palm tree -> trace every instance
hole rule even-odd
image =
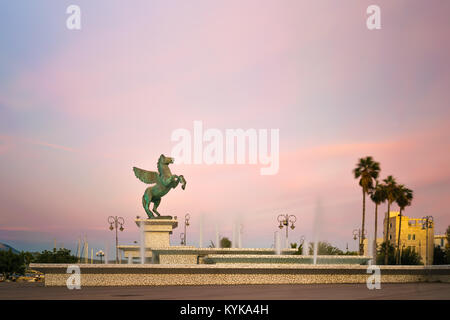
[[[377,217],[378,213],[378,207],[381,203],[385,202],[387,197],[386,196],[385,187],[383,184],[379,184],[378,180],[377,179],[375,188],[371,189],[370,194],[371,199],[375,204],[375,218],[374,239],[374,243],[373,248],[374,252],[373,255],[374,259],[376,258],[377,246],[377,229],[378,221]]]
[[[397,199],[398,187],[397,183],[394,177],[390,175],[385,179],[383,181],[385,185],[386,198],[388,205],[386,220],[386,225],[385,232],[386,230],[385,239],[385,243],[387,244],[385,247],[385,263],[387,266],[388,262],[388,258],[389,238],[389,230],[390,226],[389,222],[390,216],[390,207],[393,202]]]
[[[365,210],[365,201],[366,195],[373,186],[373,180],[377,179],[380,171],[380,167],[378,162],[374,161],[370,155],[365,158],[360,158],[358,163],[353,171],[355,179],[360,179],[358,184],[362,187],[363,197],[363,202],[362,221],[361,234],[359,248],[359,254],[362,255],[364,254],[364,242]]]
[[[397,264],[401,264],[400,243],[402,217],[402,213],[404,209],[408,206],[410,206],[413,198],[413,191],[407,188],[403,185],[399,185],[397,190],[398,194],[397,195],[396,202],[400,209],[399,216],[399,231],[398,235],[397,256]]]

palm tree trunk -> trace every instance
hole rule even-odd
[[[402,217],[402,209],[400,209],[399,218],[400,219],[399,224],[398,242],[397,248],[397,264],[400,264],[401,262],[401,254],[400,249],[401,251],[400,242],[401,231]]]
[[[376,265],[376,261],[377,245],[377,212],[378,205],[376,202],[375,211],[375,225],[374,236],[373,253],[373,258]]]
[[[388,199],[388,208],[386,221],[386,225],[385,246],[385,265],[389,264],[388,263],[388,259],[389,243],[389,229],[390,211],[390,202]]]
[[[364,234],[365,216],[365,192],[363,188],[363,207],[362,220],[362,224],[360,240],[359,250],[359,254],[362,255],[364,254]]]

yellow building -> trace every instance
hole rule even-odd
[[[419,254],[423,263],[431,265],[433,262],[433,257],[435,241],[434,230],[434,222],[429,221],[429,228],[426,227],[426,222],[423,218],[418,219],[412,218],[402,215],[401,220],[401,229],[400,246],[402,249],[406,248],[410,248]],[[399,212],[395,212],[391,211],[389,217],[389,241],[396,249],[398,244],[398,236],[400,221]],[[383,241],[384,241],[386,234],[386,217],[384,220]]]
[[[440,246],[442,250],[443,249],[446,248],[448,245],[447,235],[446,234],[442,234],[440,235],[434,235],[434,245],[436,246]]]

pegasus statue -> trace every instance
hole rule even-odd
[[[163,218],[157,210],[163,196],[167,194],[172,188],[176,188],[181,181],[182,189],[184,190],[186,186],[186,181],[182,175],[172,175],[168,165],[173,163],[174,159],[170,157],[166,157],[162,153],[157,164],[158,172],[148,171],[135,167],[133,167],[134,174],[138,179],[147,184],[156,184],[146,189],[142,198],[142,203],[149,219],[156,218]],[[153,210],[150,210],[150,203],[153,202]]]

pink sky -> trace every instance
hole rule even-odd
[[[377,1],[382,13],[382,30],[370,31],[366,28],[366,9],[373,1],[197,1],[193,2],[137,1],[133,7],[125,7],[117,2],[80,2],[82,13],[82,31],[70,31],[65,28],[65,3],[44,1],[31,18],[22,5],[8,4],[9,18],[0,22],[0,38],[10,39],[0,61],[0,113],[0,240],[21,249],[42,249],[51,246],[54,239],[73,249],[79,235],[86,234],[95,248],[112,247],[113,237],[106,222],[108,215],[122,215],[127,223],[120,242],[128,244],[139,238],[133,220],[136,215],[144,215],[140,200],[146,186],[135,178],[131,170],[133,166],[154,170],[160,153],[169,154],[174,144],[170,140],[172,131],[179,128],[192,129],[194,120],[201,120],[205,128],[230,129],[280,129],[280,171],[274,176],[259,176],[260,165],[172,165],[172,172],[184,175],[188,182],[186,190],[174,189],[161,201],[160,212],[181,217],[188,211],[192,217],[187,244],[198,245],[200,216],[205,216],[205,241],[214,240],[216,223],[221,235],[231,237],[232,221],[240,215],[244,228],[243,245],[253,247],[270,247],[277,227],[276,216],[281,213],[296,214],[298,223],[290,238],[293,243],[303,235],[311,239],[316,202],[321,199],[324,218],[320,237],[342,248],[356,249],[351,232],[361,224],[361,190],[352,176],[352,169],[360,157],[371,155],[382,164],[381,178],[392,175],[415,191],[413,204],[404,214],[415,217],[434,215],[437,231],[443,232],[450,223],[448,211],[450,190],[449,67],[450,45],[448,36],[450,3],[436,0],[432,6],[423,1]],[[367,229],[373,230],[373,204],[367,203]],[[174,245],[179,243],[179,227],[172,237]]]

